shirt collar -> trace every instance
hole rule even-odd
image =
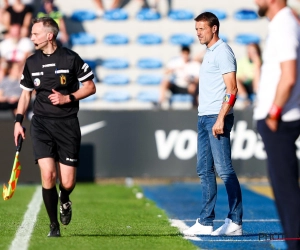
[[[206,48],[211,51],[212,51],[217,47],[224,42],[220,37],[219,40],[209,48]]]

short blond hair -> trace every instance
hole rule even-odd
[[[59,29],[58,25],[55,20],[50,17],[40,17],[42,18],[37,18],[33,19],[32,24],[39,23],[43,23],[43,26],[49,28],[53,34],[55,39],[56,39],[57,35],[58,35]]]

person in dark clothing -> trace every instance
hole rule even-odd
[[[76,179],[76,169],[79,160],[78,158],[81,139],[81,135],[79,123],[77,115],[79,108],[79,100],[87,97],[97,92],[93,80],[94,75],[88,64],[83,61],[78,54],[73,51],[66,48],[57,46],[56,39],[59,29],[57,24],[51,17],[41,17],[33,20],[33,25],[31,35],[31,39],[34,44],[37,52],[28,58],[27,58],[21,79],[20,85],[23,90],[18,104],[14,130],[14,137],[16,146],[20,134],[25,140],[25,136],[22,126],[23,118],[30,102],[32,90],[35,90],[36,96],[33,105],[33,116],[31,122],[30,132],[32,140],[35,159],[40,168],[42,183],[42,193],[44,202],[50,221],[50,228],[49,237],[55,237],[60,236],[60,226],[57,217],[57,209],[58,199],[60,199],[60,220],[63,225],[67,225],[70,223],[72,214],[71,203],[69,196],[75,187]],[[56,182],[57,176],[60,182],[59,187],[60,191],[59,196],[56,187]],[[80,89],[79,82],[83,83]]]

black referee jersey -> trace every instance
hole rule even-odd
[[[52,88],[64,95],[71,94],[79,89],[79,82],[83,82],[88,80],[92,80],[94,76],[92,71],[88,64],[83,61],[78,54],[71,50],[63,47],[58,47],[52,55],[46,55],[40,50],[28,58],[27,58],[21,79],[20,85],[22,89],[30,91],[36,90],[36,97],[33,106],[33,113],[40,116],[57,118],[66,117],[77,114],[79,107],[79,101],[72,102],[62,105],[53,105],[48,97],[52,92]]]

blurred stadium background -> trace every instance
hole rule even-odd
[[[46,229],[45,210],[41,211],[30,241],[30,249],[62,249],[66,248],[111,249],[193,249],[197,248],[210,249],[286,249],[279,240],[272,241],[261,240],[260,236],[276,235],[282,231],[268,183],[260,181],[266,177],[265,161],[266,157],[261,140],[253,124],[251,106],[243,110],[235,110],[235,123],[232,133],[232,157],[234,167],[241,181],[245,211],[244,235],[240,237],[223,238],[205,237],[183,241],[177,229],[171,228],[169,222],[181,230],[183,226],[191,226],[198,213],[198,201],[201,194],[198,185],[189,181],[200,179],[196,176],[197,111],[188,99],[174,99],[170,105],[159,110],[153,103],[157,100],[160,80],[165,66],[170,59],[178,55],[182,44],[189,45],[193,56],[200,57],[206,47],[199,44],[195,32],[193,18],[204,11],[211,11],[218,15],[220,22],[220,36],[229,43],[238,59],[246,55],[246,44],[251,41],[258,42],[263,51],[268,21],[257,17],[254,0],[215,0],[211,1],[197,0],[172,0],[173,12],[168,16],[167,0],[159,0],[159,15],[154,12],[141,12],[140,0],[132,0],[119,12],[110,12],[101,17],[96,16],[97,12],[93,0],[56,0],[55,3],[64,15],[70,40],[70,47],[93,67],[96,77],[97,94],[80,102],[79,117],[82,131],[81,160],[78,170],[78,181],[97,181],[101,184],[108,182],[126,184],[121,186],[115,185],[78,184],[76,191],[72,195],[72,201],[75,205],[72,227],[62,229],[64,241],[45,245],[44,233]],[[36,185],[19,185],[14,198],[2,206],[4,212],[0,216],[3,226],[7,229],[2,232],[0,247],[7,249],[27,207]],[[0,113],[0,179],[4,184],[9,179],[15,153],[13,138],[13,118],[10,112]],[[23,169],[19,178],[19,184],[29,183],[40,184],[40,175],[34,163],[29,129],[27,129],[27,136],[19,157]],[[228,208],[225,188],[221,184],[218,188],[218,197],[216,225],[223,223],[223,217]],[[289,4],[299,12],[300,8],[298,0],[289,0]],[[152,185],[167,181],[176,180],[168,185]],[[104,6],[110,6],[113,0],[103,0]],[[39,8],[41,0],[35,0],[36,12]],[[24,126],[29,128],[31,121],[25,120]],[[146,200],[137,196],[140,192],[144,193]],[[300,159],[300,142],[298,141],[298,158]],[[148,0],[151,6],[155,0]],[[188,181],[184,184],[175,181]],[[21,249],[28,249],[26,245]],[[141,184],[140,188],[134,185]]]
[[[180,20],[180,16],[174,19],[169,17],[167,11],[167,1],[163,0],[159,1],[160,18],[156,19],[155,15],[148,14],[148,19],[154,18],[151,20],[142,20],[147,18],[147,14],[141,15],[139,1],[135,0],[131,0],[123,9],[128,15],[127,19],[115,20],[111,20],[110,16],[89,21],[77,22],[72,19],[74,12],[80,10],[90,10],[95,9],[94,1],[86,1],[83,7],[82,1],[57,1],[57,4],[65,14],[67,18],[67,25],[70,33],[85,32],[95,37],[95,43],[87,45],[77,44],[73,45],[73,49],[86,59],[96,63],[96,73],[100,81],[97,86],[97,98],[92,102],[82,102],[80,106],[84,109],[152,109],[153,107],[152,102],[144,102],[139,100],[138,95],[141,91],[158,91],[159,85],[150,86],[140,85],[137,80],[140,75],[147,74],[161,76],[165,65],[170,59],[179,54],[180,50],[180,41],[176,40],[179,44],[172,43],[171,38],[174,35],[186,35],[185,39],[181,38],[191,47],[192,55],[200,55],[204,51],[204,46],[200,45],[197,39],[194,27],[194,22],[193,18],[205,10],[218,11],[221,24],[220,33],[221,37],[225,38],[233,49],[238,59],[246,54],[245,46],[246,40],[238,40],[238,35],[256,35],[263,47],[267,26],[267,20],[256,18],[248,14],[249,20],[244,20],[247,16],[238,15],[242,10],[255,11],[256,8],[253,0],[240,1],[236,0],[225,1],[219,0],[213,1],[177,0],[173,0],[173,11],[187,11],[182,13],[182,19],[186,18],[186,20]],[[107,91],[122,91],[129,94],[127,102],[117,103],[107,102],[102,98]],[[104,81],[107,76],[112,74],[120,74],[128,78],[128,83],[121,86],[114,86]],[[138,64],[138,61],[144,58],[153,58],[161,61],[161,67],[149,69],[141,69]],[[115,58],[122,59],[128,62],[128,67],[117,69],[119,70],[109,68],[102,62],[106,62],[106,60]],[[141,44],[138,39],[142,34],[150,34],[159,36],[162,42],[158,44]],[[123,35],[128,39],[128,43],[123,45],[119,44],[115,45],[112,41],[105,40],[106,37],[113,34]],[[103,2],[109,6],[109,0]],[[154,1],[149,0],[150,4]]]
[[[220,36],[230,44],[238,60],[246,54],[246,44],[252,41],[258,42],[263,50],[267,27],[267,20],[258,18],[256,14],[256,7],[253,0],[221,0],[207,1],[185,0],[172,0],[172,13],[168,13],[167,1],[161,0],[158,7],[159,13],[141,11],[141,3],[137,0],[131,0],[120,12],[107,12],[101,17],[97,17],[94,1],[66,0],[54,2],[63,13],[70,39],[70,47],[93,67],[96,77],[97,94],[80,102],[81,110],[79,114],[83,134],[81,155],[82,161],[79,169],[78,180],[88,181],[100,178],[197,178],[195,171],[196,155],[196,127],[197,111],[193,108],[189,99],[174,100],[171,105],[158,110],[153,103],[158,98],[159,84],[165,66],[170,59],[178,55],[182,44],[189,45],[193,56],[201,56],[205,47],[199,44],[195,32],[193,18],[204,11],[214,12],[220,19]],[[261,141],[253,126],[251,106],[244,110],[236,110],[236,120],[232,135],[232,151],[235,170],[240,177],[265,177],[265,155]],[[2,155],[0,160],[1,168],[0,180],[5,181],[9,177],[15,149],[13,143],[13,118],[3,112],[0,121],[2,142],[0,148]],[[40,182],[40,177],[33,160],[29,131],[20,158],[23,168],[19,182]],[[289,4],[299,10],[299,1],[290,0]],[[103,0],[104,6],[110,6],[112,0]],[[35,1],[37,10],[41,1]],[[29,121],[25,121],[25,126],[29,127]],[[150,5],[155,0],[148,0]]]

